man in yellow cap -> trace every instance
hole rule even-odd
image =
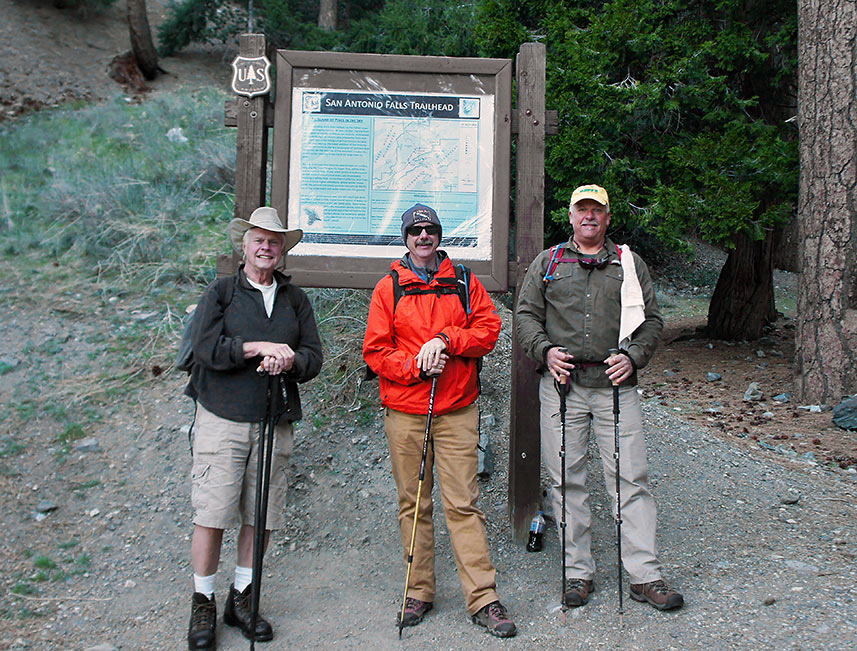
[[[605,236],[610,222],[610,204],[606,189],[596,185],[583,185],[573,191],[568,212],[573,233],[568,242],[542,252],[529,266],[516,307],[517,336],[527,355],[538,363],[543,373],[540,384],[542,459],[551,481],[549,493],[555,514],[562,514],[562,490],[565,494],[567,582],[562,592],[565,606],[583,606],[595,588],[595,567],[591,552],[591,520],[586,465],[590,427],[599,447],[607,487],[615,486],[613,400],[613,386],[618,385],[620,413],[619,428],[622,562],[630,578],[630,596],[663,611],[683,606],[683,596],[663,583],[656,547],[656,507],[648,486],[648,469],[636,370],[647,365],[659,342],[663,324],[649,271],[641,258],[626,246],[619,247]],[[560,390],[566,392],[566,458],[561,460]],[[617,496],[612,494],[612,509],[616,514]],[[563,461],[566,465],[564,487],[561,478]]]

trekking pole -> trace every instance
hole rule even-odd
[[[268,375],[265,415],[260,425],[259,441],[257,451],[258,460],[257,467],[255,511],[254,518],[253,577],[251,594],[250,645],[251,651],[255,650],[256,632],[260,601],[262,564],[265,550],[264,546],[271,467],[272,463],[274,435],[273,390],[274,384],[279,383],[280,376]],[[257,372],[262,376],[265,372],[260,366]]]
[[[619,604],[618,611],[621,627],[623,624],[623,605],[622,572],[621,529],[622,522],[621,513],[620,470],[620,450],[619,427],[619,384],[612,383],[613,395],[614,441],[616,508],[617,559],[618,593]],[[612,356],[620,353],[619,349],[611,349],[607,352]]]
[[[429,401],[419,474],[418,488],[414,512],[413,524],[407,561],[407,567],[405,584],[401,610],[398,625],[398,635],[400,640],[401,638],[406,605],[409,581],[412,567],[415,544],[415,540],[420,503],[424,479],[431,424],[433,414],[435,394],[438,376],[436,375],[432,377]]]
[[[566,414],[567,410],[566,399],[566,391],[567,377],[561,374],[559,382],[554,383],[559,395],[560,407],[561,437],[559,456],[561,461],[561,503],[562,513],[560,521],[561,537],[561,608],[565,624],[568,607],[565,600],[565,593],[567,580],[566,573],[566,529],[567,525],[566,518]],[[564,353],[568,351],[561,347],[560,352]]]

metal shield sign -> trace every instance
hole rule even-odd
[[[251,97],[268,93],[271,89],[270,68],[270,62],[267,57],[249,57],[237,56],[232,63],[233,72],[232,89],[237,94]]]

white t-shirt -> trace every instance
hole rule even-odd
[[[272,280],[272,284],[266,286],[258,284],[247,278],[248,283],[253,287],[261,291],[266,312],[268,317],[270,318],[273,308],[277,287],[277,283],[275,279]]]

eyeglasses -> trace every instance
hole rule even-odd
[[[410,236],[420,236],[423,230],[430,236],[439,235],[441,231],[441,227],[437,225],[431,224],[429,225],[417,225],[411,226],[406,229],[406,234]]]

